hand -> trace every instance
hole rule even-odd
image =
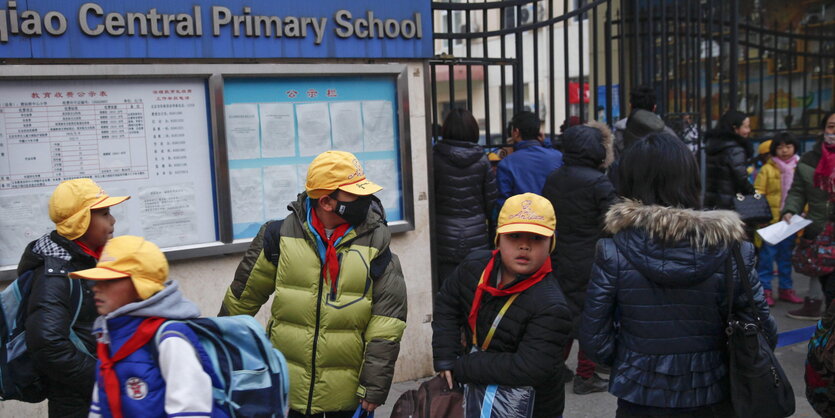
[[[447,382],[450,390],[454,389],[453,388],[453,378],[452,371],[450,370],[444,370],[440,372],[439,371],[439,375],[443,377]]]
[[[793,215],[792,213],[788,212],[783,216],[783,220],[787,223],[789,224],[791,223],[791,219]]]
[[[379,404],[369,402],[363,399],[362,401],[361,399],[361,405],[362,409],[370,413],[374,411],[379,405]]]

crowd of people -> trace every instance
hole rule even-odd
[[[755,174],[750,173],[750,118],[730,110],[706,136],[707,180],[703,191],[698,164],[691,149],[656,116],[652,89],[638,88],[631,97],[632,113],[613,127],[594,121],[565,128],[555,149],[543,144],[540,119],[531,111],[515,114],[507,131],[515,151],[493,168],[478,143],[479,126],[471,113],[459,108],[448,113],[433,151],[438,282],[432,326],[433,367],[449,386],[501,385],[521,389],[529,417],[561,417],[565,406],[565,383],[577,394],[608,391],[617,397],[617,417],[732,417],[734,405],[729,392],[724,313],[731,309],[742,318],[759,318],[770,348],[776,345],[776,325],[768,307],[778,301],[801,305],[794,317],[816,319],[835,297],[835,273],[820,276],[806,298],[801,300],[793,289],[791,258],[794,236],[775,245],[760,241],[751,232],[762,225],[747,225],[733,208],[737,197],[759,193],[770,203],[772,223],[803,213],[813,223],[802,231],[805,239],[813,239],[834,216],[829,206],[835,197],[835,112],[823,119],[821,137],[812,150],[798,157],[799,143],[789,132],[776,135],[760,149],[769,156]],[[168,263],[158,247],[138,236],[112,237],[115,221],[109,208],[130,198],[109,196],[91,179],[73,179],[56,186],[48,207],[55,230],[28,245],[17,269],[21,276],[31,271],[34,282],[25,314],[26,344],[45,391],[50,417],[111,416],[226,416],[213,388],[217,377],[206,367],[205,354],[187,325],[173,326],[153,338],[162,321],[196,319],[201,313],[168,277]],[[266,335],[289,364],[289,417],[350,417],[373,412],[388,396],[406,322],[406,286],[398,257],[389,248],[391,237],[381,202],[374,195],[382,188],[368,179],[354,154],[328,150],[310,162],[305,183],[286,220],[265,222],[244,255],[223,298],[219,315],[254,315],[272,297]],[[578,345],[576,370],[565,367],[575,341]],[[777,294],[772,293],[775,260],[779,277]]]

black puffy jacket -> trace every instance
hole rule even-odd
[[[488,350],[470,353],[461,343],[461,329],[464,329],[467,343],[472,340],[472,332],[466,324],[478,282],[493,253],[486,251],[476,251],[462,261],[453,275],[445,282],[435,300],[432,341],[435,370],[452,370],[455,380],[462,383],[495,384],[514,386],[533,386],[536,392],[535,398],[534,417],[560,417],[564,408],[564,387],[562,383],[563,351],[571,327],[570,316],[564,297],[551,274],[521,293],[507,311],[496,330]],[[478,345],[482,343],[495,317],[510,296],[493,296],[484,292],[476,322]],[[497,259],[491,279],[494,284],[502,263]]]
[[[54,231],[30,243],[24,252],[18,266],[18,275],[34,269],[34,280],[27,310],[26,331],[26,344],[38,370],[44,379],[49,403],[50,416],[70,417],[87,415],[94,383],[96,359],[82,352],[71,342],[69,331],[76,305],[71,299],[68,278],[68,272],[96,267],[96,259],[85,253],[75,244]],[[91,331],[93,323],[97,316],[92,290],[92,283],[86,280],[80,280],[82,292],[82,303],[73,329],[91,355],[96,354],[96,343]]]
[[[444,139],[436,144],[433,150],[437,253],[441,261],[457,263],[473,250],[490,249],[491,239],[488,232],[488,221],[491,217],[498,194],[494,172],[481,147],[474,143]]]
[[[574,320],[573,336],[579,326],[579,321],[593,260],[596,242],[601,237],[604,216],[616,198],[616,193],[609,179],[603,172],[612,158],[612,134],[605,125],[597,123],[569,128],[563,137],[564,166],[549,174],[541,194],[553,204],[557,220],[557,233],[555,250],[551,257],[558,282],[566,298]]]
[[[753,244],[744,241],[745,233],[738,215],[731,211],[699,211],[658,206],[647,206],[628,200],[612,206],[606,218],[606,228],[614,237],[599,240],[580,329],[580,346],[592,360],[612,367],[609,391],[617,397],[639,405],[670,408],[696,408],[720,402],[728,398],[728,389],[725,323],[727,312],[726,279],[735,280],[734,311],[751,320],[754,312],[765,319],[763,325],[773,348],[776,343],[776,324],[770,314],[754,264],[755,258]],[[734,263],[731,279],[726,276],[726,261],[731,255],[730,245],[739,241],[754,294],[753,306],[746,298]]]
[[[718,132],[714,131],[707,134],[706,151],[707,158],[706,173],[705,198],[704,206],[708,208],[733,209],[733,200],[738,192],[744,195],[754,193],[754,188],[748,179],[747,162],[751,154],[747,140],[731,132]]]

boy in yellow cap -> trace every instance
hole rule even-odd
[[[25,326],[27,347],[45,387],[50,417],[81,417],[87,415],[94,381],[95,342],[90,330],[96,315],[90,284],[83,281],[75,289],[66,278],[69,272],[95,266],[104,245],[112,235],[115,222],[109,208],[126,200],[130,196],[110,197],[90,178],[81,178],[62,182],[56,187],[49,201],[49,215],[57,229],[28,244],[18,265],[18,275],[33,269],[34,273]]]
[[[211,416],[214,407],[211,378],[204,370],[189,336],[196,338],[187,324],[177,322],[168,325],[155,344],[152,340],[159,326],[169,319],[181,320],[197,318],[200,314],[198,307],[183,297],[176,282],[168,280],[168,264],[164,255],[155,244],[135,236],[120,236],[108,242],[96,267],[70,273],[70,278],[94,281],[94,301],[99,316],[96,320],[94,330],[98,343],[98,356],[96,381],[89,417],[130,417]]]
[[[221,315],[255,314],[271,295],[275,294],[268,333],[274,346],[284,354],[289,364],[290,380],[290,417],[351,417],[359,404],[365,411],[372,411],[387,398],[406,318],[406,290],[398,258],[389,249],[390,235],[380,201],[372,195],[383,188],[367,179],[359,160],[351,152],[327,151],[317,156],[309,165],[305,190],[290,206],[291,212],[283,222],[267,222],[261,229],[237,269],[234,280],[224,298]]]
[[[472,252],[445,282],[435,301],[433,321],[433,348],[434,366],[452,387],[453,382],[487,385],[532,386],[535,390],[533,417],[561,417],[564,407],[564,391],[560,372],[563,367],[563,349],[571,330],[571,316],[563,294],[552,274],[550,254],[554,247],[554,231],[556,223],[553,207],[547,199],[530,192],[508,198],[499,215],[496,239],[497,249],[491,252],[485,250]],[[469,347],[462,347],[460,333],[463,326]]]

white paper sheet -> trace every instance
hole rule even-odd
[[[366,152],[373,151],[389,151],[394,149],[393,110],[391,101],[377,100],[379,101],[362,101],[363,119],[364,141],[364,149]]]
[[[231,104],[225,106],[226,133],[227,137],[228,153],[230,160],[260,158],[259,133],[258,109],[256,104]]]
[[[301,156],[314,156],[331,149],[331,132],[330,119],[328,109],[328,104],[324,102],[318,102],[316,103],[308,103],[296,105],[296,113],[298,132],[298,137],[299,148]]]
[[[366,178],[383,187],[383,189],[375,194],[379,198],[387,212],[399,210],[400,206],[399,198],[400,192],[399,180],[396,169],[396,162],[391,158],[386,160],[374,160],[364,161],[362,164],[366,174]]]
[[[264,205],[264,199],[262,189],[262,173],[260,168],[252,168],[248,169],[235,169],[229,170],[233,224],[250,223],[260,223],[264,221],[263,211]]]
[[[357,101],[350,101],[346,102],[335,102],[330,104],[330,114],[332,126],[333,138],[333,147],[334,149],[356,153],[363,151],[363,129],[361,109],[361,103]]]
[[[262,157],[269,158],[295,156],[295,138],[294,111],[292,103],[265,103],[259,105],[262,146]]]
[[[141,207],[143,237],[163,248],[182,245],[191,241],[197,232],[196,219],[196,209],[195,188],[193,184],[185,183],[160,186],[145,187],[141,188],[138,196]]]
[[[50,220],[48,214],[48,206],[49,194],[37,194],[6,197],[0,199],[0,246],[0,265],[9,265],[17,263],[27,244],[54,229],[55,225]]]
[[[304,188],[299,186],[297,176],[297,169],[295,165],[288,165],[284,166],[274,166],[263,168],[264,178],[265,210],[267,219],[274,219],[278,220],[283,219],[290,213],[287,207],[289,203],[296,200],[296,195]]]
[[[761,229],[757,230],[762,239],[772,245],[775,245],[780,242],[808,226],[812,221],[805,219],[799,215],[793,215],[789,224],[784,221],[781,221]]]

